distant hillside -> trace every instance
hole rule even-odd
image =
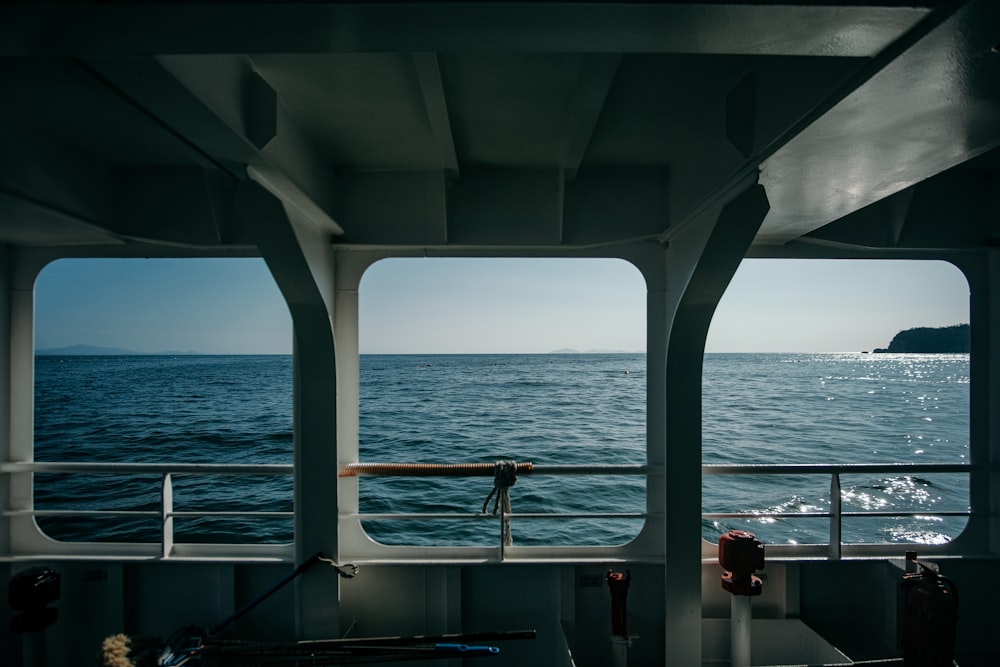
[[[879,353],[970,353],[970,324],[960,324],[947,327],[931,328],[927,327],[910,329],[897,333],[890,343],[888,348],[878,348],[873,351]]]
[[[616,349],[592,349],[584,351],[570,348],[561,348],[556,350],[552,350],[549,354],[634,354],[624,350]]]
[[[44,356],[104,356],[127,355],[174,355],[197,354],[197,352],[191,351],[184,352],[178,351],[166,351],[154,353],[141,352],[124,348],[88,345],[77,344],[69,346],[56,348],[37,349],[34,354]]]
[[[78,344],[74,345],[56,348],[38,349],[35,351],[36,355],[80,356],[115,355],[138,355],[143,353],[122,348]]]

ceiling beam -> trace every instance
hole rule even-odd
[[[56,208],[50,204],[28,197],[21,193],[10,192],[0,188],[0,217],[3,221],[3,225],[0,229],[0,243],[21,246],[33,246],[50,245],[52,238],[58,238],[67,245],[107,245],[124,243],[123,239],[109,228],[82,217],[78,214]]]
[[[775,245],[787,243],[1000,146],[1000,59],[994,50],[1000,7],[994,0],[980,0],[937,12],[862,69],[857,77],[831,95],[828,101],[760,156],[762,182],[773,206],[761,227],[756,243]]]
[[[571,97],[565,112],[566,118],[565,126],[566,130],[564,162],[567,180],[574,178],[581,165],[615,78],[621,58],[621,54],[599,55],[592,54],[585,57],[578,86]]]
[[[446,175],[450,177],[458,177],[459,167],[443,84],[437,55],[433,53],[413,53],[412,58],[432,134],[439,150],[441,162]]]
[[[131,2],[67,4],[55,11],[50,3],[22,3],[0,9],[0,55],[74,54],[86,57],[161,54],[490,51],[619,53],[623,52],[846,56],[873,56],[942,2],[863,2],[825,3],[820,6],[777,1],[765,3],[679,2],[398,3],[278,2],[159,3]]]
[[[901,35],[851,76],[832,87],[826,96],[792,123],[759,146],[754,146],[743,166],[681,218],[675,221],[658,239],[666,243],[681,230],[719,202],[728,198],[741,181],[751,174],[761,174],[760,181],[766,188],[771,207],[758,232],[755,244],[784,242],[819,227],[835,218],[829,217],[804,222],[800,220],[788,221],[782,210],[782,195],[786,193],[793,197],[801,189],[802,165],[808,162],[787,161],[779,167],[781,156],[792,151],[812,132],[858,98],[858,91],[867,91],[867,95],[885,79],[884,72],[900,66],[898,62],[921,57],[922,48],[940,47],[945,51],[934,55],[947,59],[949,46],[934,42],[949,42],[955,26],[948,24],[963,14],[963,3],[942,3],[942,7],[924,18],[909,31]],[[810,155],[823,157],[839,145],[829,142],[817,147],[813,146]],[[833,125],[842,131],[852,132],[854,120],[842,121]],[[779,234],[797,225],[796,233],[785,236]],[[841,143],[855,139],[841,137]],[[826,191],[821,184],[816,191]],[[951,49],[960,49],[961,45],[953,45]]]
[[[115,187],[114,175],[108,164],[96,160],[77,147],[59,141],[48,133],[20,125],[5,116],[0,119],[0,144],[3,148],[3,158],[0,163],[0,242],[21,245],[35,245],[45,242],[47,235],[57,232],[74,243],[114,243],[120,241],[113,225],[113,210]]]
[[[345,232],[336,221],[282,172],[266,165],[248,165],[247,170],[248,177],[281,201],[286,207],[287,214],[308,223],[321,232],[328,235],[341,235]]]
[[[323,178],[326,166],[280,107],[277,96],[253,69],[251,61],[242,57],[213,59],[169,58],[162,62],[156,58],[96,59],[81,63],[83,67],[189,147],[202,166],[213,167],[239,181],[248,179],[247,167],[252,166],[264,175],[274,194],[315,220],[329,233],[343,233],[330,214],[332,173]]]
[[[160,63],[150,57],[130,57],[118,59],[98,59],[76,61],[80,68],[119,97],[147,116],[189,149],[193,160],[204,168],[214,167],[239,179],[242,175],[242,165],[256,158],[257,150],[252,141],[192,92]]]

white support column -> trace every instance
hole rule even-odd
[[[665,510],[666,515],[665,574],[665,651],[673,665],[701,665],[701,563],[702,551],[701,524],[701,392],[704,348],[709,326],[716,307],[766,214],[768,203],[763,188],[749,181],[739,195],[695,220],[669,238],[665,254],[666,289],[663,295],[666,327],[663,406],[665,418]]]
[[[0,462],[11,461],[10,433],[11,415],[10,407],[11,395],[11,357],[10,332],[12,295],[10,250],[6,245],[0,245],[0,426],[0,455]],[[0,556],[10,555],[10,518],[4,513],[11,509],[10,484],[8,475],[0,475]],[[0,570],[0,574],[5,574],[5,570]]]
[[[988,445],[988,459],[990,463],[1000,463],[1000,414],[993,403],[1000,394],[1000,251],[991,248],[987,255],[989,290],[983,297],[989,307],[988,342],[983,343],[989,348],[988,362],[984,363],[988,376],[984,379],[987,396],[981,419],[988,422],[986,441]],[[991,495],[989,501],[990,531],[990,549],[995,554],[1000,554],[1000,473],[992,472],[988,486]],[[973,347],[973,354],[977,353]]]
[[[359,283],[365,270],[377,256],[369,252],[349,251],[338,251],[336,255],[336,296],[334,330],[338,353],[338,389],[337,400],[338,422],[338,467],[358,461],[359,423],[359,385],[360,379],[358,325],[359,310],[358,295]],[[349,514],[359,512],[358,495],[359,478],[355,477],[346,477],[339,480],[339,508],[341,513]],[[342,549],[357,551],[359,543],[365,541],[353,525],[349,526],[338,521],[340,531],[339,540]]]
[[[5,286],[2,306],[6,320],[1,346],[4,352],[4,404],[2,409],[6,414],[3,444],[0,448],[4,462],[30,462],[34,460],[33,426],[34,422],[34,283],[38,273],[48,260],[46,253],[18,248],[7,248],[4,253],[3,279]],[[23,515],[2,520],[4,536],[0,539],[1,553],[16,554],[24,542],[39,537],[39,532],[32,516]],[[34,476],[30,473],[13,473],[7,479],[3,509],[16,510],[29,510],[33,508],[32,487]]]
[[[1000,249],[990,248],[975,256],[958,262],[970,285],[971,352],[970,357],[970,463],[975,464],[995,464],[1000,462],[1000,412],[996,408],[995,402],[1000,393]],[[987,478],[974,476],[970,481],[970,502],[977,515],[970,522],[969,531],[974,538],[984,541],[993,553],[1000,553],[1000,473],[993,472]]]
[[[256,236],[257,244],[289,307],[294,329],[295,517],[296,562],[300,564],[319,551],[336,560],[339,550],[337,528],[339,479],[337,475],[337,368],[332,320],[334,309],[334,256],[329,231],[306,216],[303,207],[281,201],[258,184],[247,182],[240,186],[236,199],[237,210]],[[301,639],[339,637],[339,581],[329,568],[314,568],[296,580],[298,634]]]

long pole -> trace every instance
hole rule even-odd
[[[344,465],[339,472],[339,477],[385,477],[389,476],[410,477],[433,476],[449,477],[454,476],[474,476],[493,477],[495,463],[414,463],[392,462],[359,462]],[[658,467],[642,464],[599,464],[581,465],[535,464],[528,462],[516,462],[516,475],[585,475],[604,474],[627,475],[645,475],[657,473]]]
[[[321,559],[321,554],[317,553],[301,564],[290,574],[255,599],[211,629],[208,634],[214,636],[243,616],[284,586],[307,570]]]
[[[747,595],[731,595],[731,667],[749,667],[751,663],[751,603],[752,597]]]

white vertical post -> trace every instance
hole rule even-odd
[[[0,252],[0,317],[0,349],[3,357],[0,361],[0,424],[5,425],[0,431],[0,462],[30,462],[34,460],[34,392],[30,390],[34,381],[34,286],[37,275],[51,257],[43,250],[34,251],[6,246]],[[6,515],[6,511],[33,510],[33,473],[14,473],[0,476],[0,540],[0,553],[7,555],[17,550],[16,543],[21,532],[22,520]],[[30,517],[25,528],[33,534],[37,529]]]
[[[731,598],[731,667],[749,667],[751,663],[751,621],[752,617],[751,608],[751,596],[733,594]]]
[[[830,496],[830,530],[829,551],[828,556],[829,560],[840,560],[841,556],[841,519],[842,515],[841,498],[841,489],[839,473],[835,472],[831,475]]]
[[[630,644],[630,639],[613,635],[611,638],[612,646],[612,658],[611,663],[612,667],[627,667],[628,651]]]
[[[46,648],[47,632],[44,630],[33,632],[27,632],[22,635],[23,667],[44,667],[47,663],[47,655]]]
[[[238,185],[234,203],[241,219],[253,235],[258,248],[288,306],[293,324],[293,397],[295,484],[295,560],[304,562],[318,551],[339,560],[339,482],[338,474],[340,388],[334,331],[336,258],[330,238],[337,224],[287,182],[282,175],[267,167],[249,166],[246,171],[251,180]],[[299,640],[329,637],[331,630],[339,632],[340,588],[338,579],[307,573],[296,581],[296,626]]]
[[[702,661],[701,521],[702,409],[702,378],[705,343],[714,311],[770,208],[762,185],[757,184],[755,174],[732,188],[736,195],[724,202],[720,197],[712,205],[684,221],[671,225],[670,234],[660,239],[665,242],[662,283],[649,282],[650,293],[662,286],[664,303],[657,316],[665,318],[665,328],[650,338],[649,346],[665,344],[664,393],[665,404],[654,408],[663,411],[665,459],[665,507],[667,532],[664,555],[665,581],[670,581],[670,593],[666,595],[664,648],[673,665],[699,665]]]
[[[163,475],[161,490],[161,558],[168,558],[171,554],[174,544],[173,521],[173,500],[172,481],[170,472]]]
[[[969,395],[969,422],[970,462],[974,465],[1000,463],[1000,412],[995,409],[997,390],[1000,385],[1000,292],[1000,248],[988,248],[982,252],[955,262],[968,280],[970,292],[971,353],[969,359],[970,384]],[[970,518],[966,531],[970,537],[978,538],[993,552],[1000,551],[1000,494],[996,490],[1000,475],[992,472],[969,476],[969,500],[973,514]]]

